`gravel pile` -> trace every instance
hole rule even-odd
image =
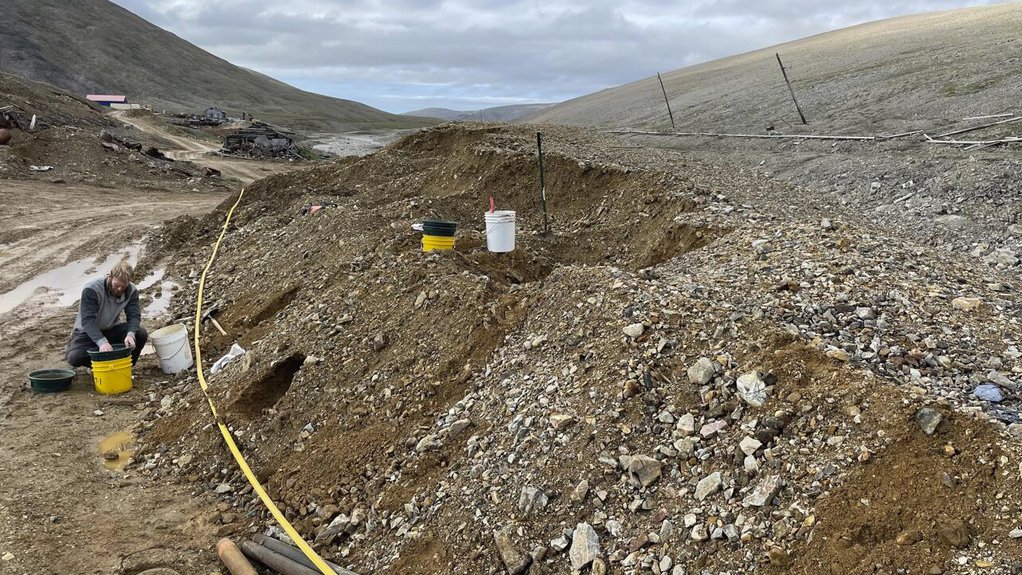
[[[1018,265],[994,242],[967,254],[921,244],[851,210],[790,206],[798,189],[750,171],[727,170],[660,151],[643,153],[579,129],[543,128],[553,234],[543,235],[533,153],[534,133],[525,128],[461,124],[413,135],[367,157],[262,181],[248,190],[211,273],[206,294],[228,336],[203,328],[205,368],[237,342],[248,352],[209,379],[216,402],[259,478],[295,525],[328,559],[363,573],[742,573],[765,570],[796,573],[908,573],[1009,572],[1020,570],[1019,382]],[[163,397],[154,397],[141,425],[147,445],[134,464],[149,475],[179,477],[219,500],[223,533],[279,532],[226,454],[191,375],[183,375]],[[204,221],[180,221],[157,242],[179,248],[169,272],[195,281],[224,208]],[[499,207],[518,211],[518,247],[512,255],[487,253],[481,216],[493,194]],[[460,222],[456,250],[424,254],[411,224],[435,216]],[[188,319],[193,302],[175,301],[177,314]],[[309,203],[327,207],[301,216]]]

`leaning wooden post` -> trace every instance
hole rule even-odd
[[[786,71],[780,58],[779,54],[775,53],[778,62],[782,72],[782,74],[790,93],[803,125],[807,125],[808,124],[796,98],[795,94],[786,74]]]
[[[669,100],[660,74],[658,71],[657,76],[664,96],[665,102],[672,126],[672,131],[676,131],[675,121],[674,121],[672,112],[670,107]]]
[[[545,191],[544,174],[542,145],[541,132],[537,132],[538,159],[542,206],[544,218],[544,234],[549,233],[547,206],[547,200]]]

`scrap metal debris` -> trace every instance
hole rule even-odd
[[[292,137],[263,123],[256,122],[250,127],[241,129],[225,137],[222,152],[226,154],[239,155],[251,157],[266,157],[304,159],[299,153]]]

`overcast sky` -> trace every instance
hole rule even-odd
[[[620,0],[567,1],[561,0],[445,0],[112,0],[130,11],[222,58],[309,91],[360,102],[397,113],[430,107],[470,110],[509,104],[558,102],[686,66],[864,22],[901,15],[996,3],[989,0],[858,0],[696,0],[688,1]]]

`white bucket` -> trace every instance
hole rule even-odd
[[[160,360],[161,367],[164,373],[173,374],[189,368],[194,364],[187,339],[187,328],[182,324],[173,324],[157,330],[150,334],[150,339]]]
[[[516,212],[508,210],[499,210],[494,212],[485,212],[486,233],[488,250],[492,252],[510,252],[514,250],[515,246],[515,238]]]

